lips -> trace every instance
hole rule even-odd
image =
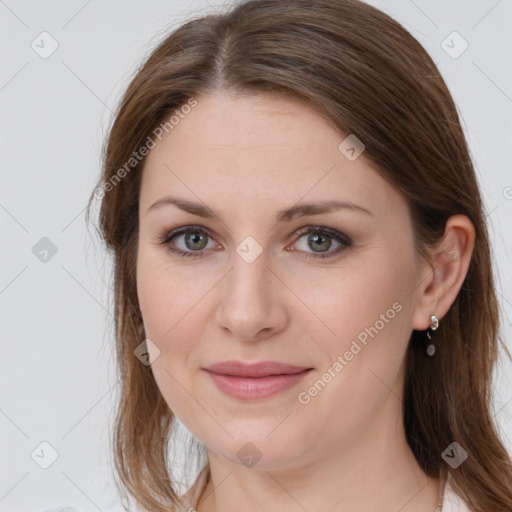
[[[247,364],[234,361],[228,361],[212,365],[205,369],[208,374],[218,389],[227,396],[241,400],[253,400],[264,399],[297,385],[305,376],[309,374],[312,368],[281,363],[272,361],[268,361],[252,364]]]

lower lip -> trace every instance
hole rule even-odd
[[[312,370],[306,370],[297,374],[275,375],[255,378],[241,377],[219,374],[208,372],[218,389],[227,395],[234,398],[246,400],[267,398],[292,387],[299,383]]]

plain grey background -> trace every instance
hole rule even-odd
[[[2,328],[0,368],[0,511],[5,512],[43,511],[63,504],[82,511],[121,511],[110,476],[109,431],[117,389],[112,352],[110,262],[97,238],[86,227],[84,215],[86,201],[99,175],[100,149],[111,114],[137,65],[167,32],[193,15],[220,10],[221,2],[201,0],[101,1],[97,0],[0,1],[0,38],[2,51],[0,71],[1,161],[0,216],[2,247],[0,254],[0,319]],[[429,51],[449,86],[463,121],[485,200],[492,240],[503,319],[503,335],[511,348],[512,278],[510,227],[512,220],[512,180],[510,151],[512,138],[512,74],[510,69],[512,0],[374,0],[369,1],[402,23]],[[497,375],[495,413],[508,447],[512,451],[512,395],[510,362],[503,360]]]

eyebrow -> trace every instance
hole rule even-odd
[[[278,212],[276,216],[276,223],[281,222],[288,222],[298,217],[300,217],[323,214],[342,209],[346,209],[371,215],[374,214],[364,207],[348,201],[331,200],[319,203],[308,203],[298,204]],[[208,218],[219,217],[217,218],[222,219],[221,213],[199,202],[192,201],[174,196],[167,196],[158,200],[147,209],[147,213],[151,211],[166,205],[174,205],[187,212],[201,217]]]

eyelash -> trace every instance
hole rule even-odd
[[[337,255],[338,253],[352,245],[352,241],[350,237],[335,229],[319,226],[306,226],[297,230],[296,235],[298,240],[308,233],[326,235],[340,243],[341,245],[333,251],[325,253],[310,253],[303,257],[307,258],[324,259]],[[199,233],[212,238],[206,229],[199,226],[190,225],[182,227],[167,233],[162,236],[158,237],[156,243],[160,245],[164,245],[168,251],[181,257],[193,257],[200,258],[205,257],[206,250],[196,251],[184,251],[171,246],[170,243],[177,236],[191,232],[195,233]]]

